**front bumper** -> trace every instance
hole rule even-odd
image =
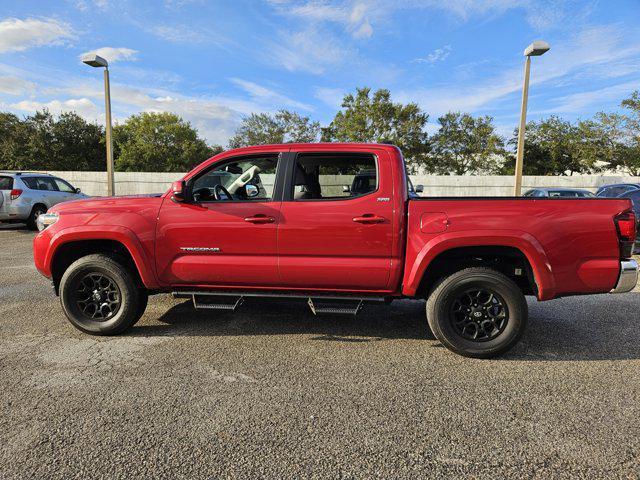
[[[639,267],[637,262],[632,259],[627,260],[622,260],[620,263],[621,268],[619,278],[615,288],[610,293],[625,293],[633,290],[636,286],[638,279],[638,273]]]

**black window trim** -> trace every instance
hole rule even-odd
[[[186,186],[190,202],[197,205],[206,204],[246,203],[257,203],[280,202],[282,195],[282,188],[283,176],[286,169],[282,167],[286,158],[287,152],[268,152],[264,153],[253,153],[243,154],[227,158],[219,162],[215,162],[207,168],[188,180]],[[221,201],[219,200],[197,201],[193,200],[192,191],[193,185],[196,180],[202,176],[207,174],[214,169],[246,159],[257,158],[264,158],[267,157],[274,157],[277,163],[272,198],[262,199],[225,200]]]
[[[290,152],[287,164],[287,169],[284,186],[283,197],[283,202],[299,202],[303,203],[310,202],[324,202],[349,201],[362,198],[377,193],[380,187],[379,160],[378,155],[372,152],[360,151],[356,152],[350,151],[300,151],[298,152]],[[332,155],[339,156],[368,156],[373,158],[375,164],[376,178],[376,189],[370,192],[355,196],[323,198],[317,199],[294,199],[294,182],[295,166],[299,156],[303,155],[322,156],[328,156]]]

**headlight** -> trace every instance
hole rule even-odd
[[[58,220],[60,216],[56,213],[46,213],[38,216],[36,223],[39,231],[43,230],[49,226],[55,224]]]

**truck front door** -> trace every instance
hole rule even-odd
[[[280,200],[275,195],[276,175],[280,159],[280,152],[267,150],[263,153],[221,160],[188,181],[188,187],[192,192],[192,201],[175,203],[167,196],[160,210],[156,232],[156,267],[160,282],[166,285],[219,286],[270,286],[279,284],[276,235],[280,217]]]

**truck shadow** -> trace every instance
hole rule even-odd
[[[409,301],[395,302],[390,305],[365,306],[357,316],[345,315],[313,315],[304,301],[262,300],[250,298],[235,312],[212,310],[195,310],[189,300],[176,304],[156,319],[162,324],[146,325],[136,325],[130,330],[134,335],[223,336],[304,334],[313,334],[312,340],[317,341],[343,342],[356,343],[378,341],[386,339],[419,339],[434,340],[424,317],[424,301]]]
[[[424,315],[424,302],[416,300],[397,301],[385,306],[366,306],[358,316],[328,315],[314,316],[304,302],[250,299],[235,312],[194,310],[189,300],[176,304],[157,317],[150,311],[146,316],[161,323],[147,324],[143,321],[130,330],[129,335],[140,336],[168,335],[183,336],[213,336],[278,335],[312,335],[311,340],[326,342],[362,343],[390,340],[426,340],[425,348],[445,349],[432,335]],[[612,296],[575,297],[540,303],[529,301],[530,317],[528,329],[519,344],[498,360],[505,361],[567,361],[640,359],[640,332],[637,315],[640,295],[628,294]]]

